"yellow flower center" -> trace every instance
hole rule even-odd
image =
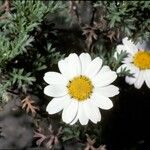
[[[146,69],[150,69],[150,51],[145,51],[147,50],[143,51],[139,51],[134,55],[133,60],[134,65],[138,67],[138,68],[142,70]]]
[[[67,86],[69,94],[71,97],[79,101],[82,101],[87,99],[88,97],[89,99],[93,91],[93,87],[94,88],[91,81],[88,77],[84,76],[80,75],[82,76],[75,77],[70,81],[69,82]]]

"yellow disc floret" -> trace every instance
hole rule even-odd
[[[139,51],[134,55],[133,60],[134,65],[136,66],[141,70],[150,69],[150,51],[145,51],[147,50],[143,51]]]
[[[88,77],[84,76],[81,75],[81,76],[74,77],[71,81],[70,80],[67,86],[69,94],[71,97],[79,101],[82,101],[87,99],[88,97],[89,99],[93,91],[93,86],[91,81]]]

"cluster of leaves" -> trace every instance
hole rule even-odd
[[[117,29],[126,36],[131,38],[135,40],[135,41],[140,40],[149,40],[150,34],[150,21],[149,17],[150,1],[117,1],[113,2],[105,1],[102,2],[98,1],[95,3],[95,7],[103,6],[107,10],[106,19],[108,21],[108,25],[110,29]]]
[[[100,145],[97,149],[95,146],[96,140],[91,138],[87,133],[86,136],[86,142],[84,143],[80,143],[80,140],[76,137],[71,137],[68,139],[63,140],[63,141],[67,141],[70,143],[66,144],[65,142],[63,143],[61,139],[63,135],[66,131],[61,127],[54,132],[52,125],[50,125],[47,130],[47,131],[41,128],[37,129],[38,130],[34,132],[34,137],[36,141],[36,144],[39,146],[43,145],[45,147],[49,149],[68,149],[66,148],[67,146],[69,150],[70,149],[72,149],[73,145],[72,145],[74,140],[74,149],[78,149],[91,150],[106,150],[106,146],[104,145]]]
[[[2,80],[0,84],[1,90],[0,98],[3,94],[9,87],[21,90],[24,93],[26,93],[29,86],[33,84],[36,80],[36,73],[47,68],[46,61],[53,62],[51,65],[55,64],[60,58],[64,57],[60,53],[55,50],[57,49],[52,48],[50,42],[46,41],[45,45],[45,50],[48,54],[41,53],[38,49],[33,47],[33,43],[36,43],[36,38],[35,40],[34,34],[36,30],[40,30],[40,26],[46,15],[50,13],[54,13],[60,10],[65,7],[61,1],[55,2],[51,1],[46,5],[41,1],[36,1],[32,0],[28,1],[25,0],[21,1],[16,0],[10,1],[7,0],[0,3],[4,4],[0,7],[5,9],[1,12],[0,31],[0,45],[1,49],[0,54],[0,73],[2,77]],[[26,63],[30,63],[30,68],[26,69],[24,65],[29,65]],[[23,62],[23,64],[19,63],[21,59]],[[7,6],[7,11],[5,10]]]
[[[61,127],[59,128],[57,133],[55,135],[53,128],[52,130],[52,125],[50,125],[47,132],[46,132],[41,128],[39,128],[36,132],[35,130],[34,138],[35,138],[37,139],[36,144],[39,146],[41,146],[43,143],[45,147],[49,149],[51,149],[58,144],[59,144],[59,140],[58,140],[62,133],[62,129]]]

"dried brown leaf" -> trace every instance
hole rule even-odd
[[[38,132],[34,132],[34,136],[32,137],[37,138],[39,138],[36,142],[37,145],[39,146],[45,141],[47,137],[43,134]]]
[[[62,127],[59,128],[57,133],[55,135],[54,133],[54,129],[53,131],[52,126],[51,124],[46,132],[40,128],[36,131],[38,132],[33,132],[35,133],[34,137],[36,138],[40,138],[36,141],[36,143],[39,147],[45,140],[45,143],[44,143],[46,147],[46,148],[50,149],[54,146],[52,145],[55,145],[59,143],[59,139],[58,139],[60,135],[61,133],[62,135]]]
[[[83,28],[83,35],[87,36],[86,37],[86,42],[88,50],[90,50],[91,45],[93,44],[93,40],[97,40],[98,36],[97,37],[96,30],[98,30],[94,27],[88,25],[84,27]]]
[[[36,103],[32,100],[30,96],[27,96],[26,98],[21,101],[22,105],[22,109],[25,109],[27,113],[31,112],[32,115],[35,116],[37,110],[39,110],[39,107],[33,105]]]

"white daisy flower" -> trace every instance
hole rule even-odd
[[[117,69],[118,74],[121,70],[122,67],[122,69],[127,68],[125,69],[130,70],[130,73],[133,74],[133,77],[126,76],[125,79],[126,82],[131,85],[134,84],[135,88],[140,89],[142,86],[144,82],[145,82],[148,87],[150,88],[150,51],[148,50],[148,46],[146,42],[134,44],[133,42],[126,37],[122,40],[123,44],[124,45],[118,45],[117,48],[117,52],[120,53],[121,53],[122,50],[127,52],[128,54],[128,56],[123,60],[123,64]],[[116,53],[115,56],[116,58]]]
[[[73,53],[63,60],[58,61],[58,66],[61,73],[53,72],[49,72],[45,73],[44,79],[49,85],[44,88],[44,93],[49,96],[54,97],[49,103],[46,110],[49,114],[54,114],[60,112],[62,109],[62,120],[67,123],[72,125],[78,121],[83,125],[86,125],[90,119],[93,123],[97,123],[101,120],[101,116],[99,108],[107,110],[113,107],[113,104],[109,97],[113,97],[119,93],[119,89],[114,85],[110,85],[117,77],[116,73],[110,70],[109,66],[102,66],[102,60],[98,57],[92,60],[88,53],[82,53],[78,58],[77,54]]]

